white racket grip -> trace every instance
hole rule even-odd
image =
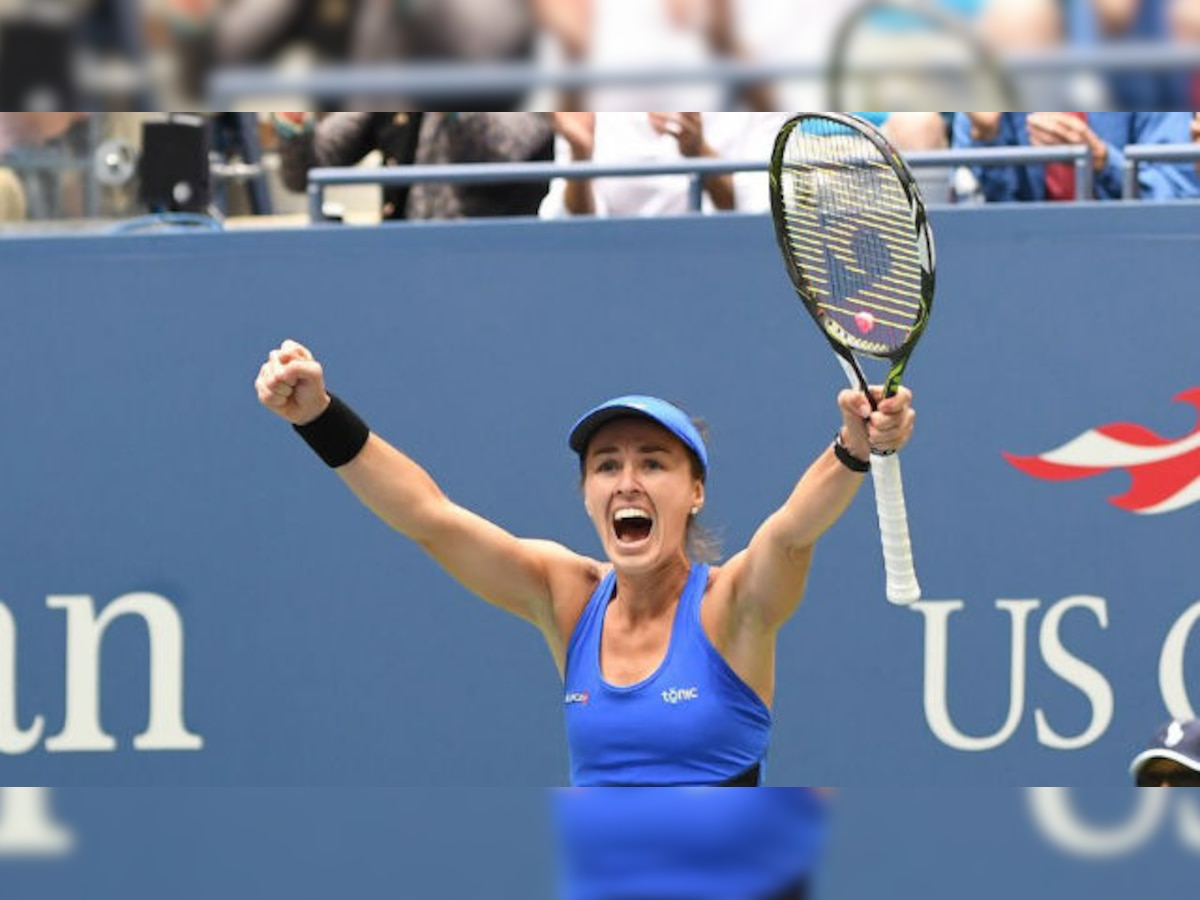
[[[908,605],[920,600],[920,587],[915,573],[899,459],[895,453],[887,456],[873,456],[871,468],[885,567],[887,600],[896,605]]]

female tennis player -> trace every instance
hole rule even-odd
[[[874,413],[863,394],[845,390],[837,397],[843,423],[832,446],[809,467],[785,503],[759,527],[748,547],[718,567],[688,551],[704,501],[709,459],[703,437],[684,411],[652,397],[624,397],[599,405],[576,421],[568,442],[580,459],[583,500],[608,559],[593,560],[550,541],[520,539],[451,501],[422,467],[378,436],[341,400],[328,393],[321,365],[306,348],[290,339],[270,353],[255,382],[260,402],[289,422],[374,514],[411,539],[474,594],[534,624],[544,636],[565,683],[566,722],[573,784],[579,786],[760,785],[772,721],[777,633],[801,602],[816,540],[843,514],[860,487],[872,450],[897,451],[910,439],[915,415],[909,390],[879,401]]]

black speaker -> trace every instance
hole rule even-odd
[[[208,122],[199,117],[160,122],[145,122],[142,129],[142,151],[138,168],[140,179],[140,198],[152,212],[207,212],[212,199],[210,152],[210,131]]]
[[[23,21],[0,22],[0,109],[15,111],[37,111],[44,112],[67,111],[79,108],[79,99],[73,77],[72,48],[72,33],[66,24]]]

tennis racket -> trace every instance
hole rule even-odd
[[[1017,84],[988,45],[978,36],[972,22],[933,0],[863,0],[843,18],[835,35],[830,55],[827,105],[832,109],[910,110],[1023,109]]]
[[[801,301],[837,354],[853,387],[863,390],[876,409],[859,357],[889,361],[884,395],[895,395],[911,354],[928,321],[934,293],[935,265],[933,236],[915,179],[901,158],[877,129],[857,117],[839,113],[810,113],[790,118],[777,135],[770,170],[773,216],[777,237],[790,276]],[[895,604],[909,604],[921,598],[914,567],[899,461],[895,455],[874,454],[872,469],[887,581],[887,598]]]

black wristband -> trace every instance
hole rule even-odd
[[[331,402],[324,412],[314,420],[304,425],[293,425],[294,429],[329,467],[338,468],[350,462],[361,452],[370,435],[370,429],[356,413],[335,395],[330,394]]]
[[[865,461],[856,457],[847,449],[842,441],[840,428],[835,437],[833,448],[836,457],[844,466],[854,472],[862,474],[870,471],[871,466],[869,461]]]

